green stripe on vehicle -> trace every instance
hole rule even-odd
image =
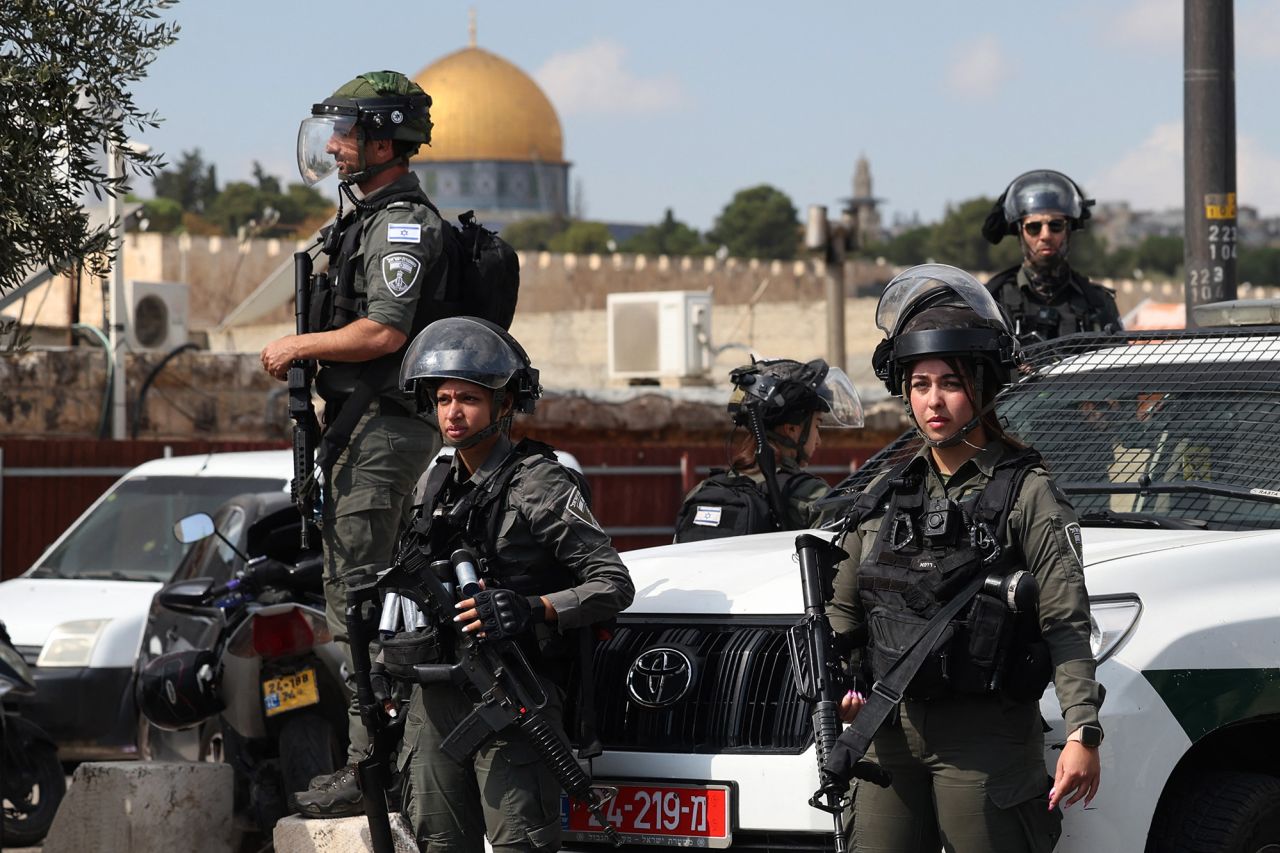
[[[1167,706],[1192,742],[1225,725],[1259,716],[1280,714],[1280,668],[1261,669],[1146,670],[1142,673]]]

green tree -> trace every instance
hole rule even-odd
[[[1145,238],[1137,247],[1134,262],[1145,274],[1158,273],[1174,276],[1184,263],[1184,243],[1181,237],[1152,235]]]
[[[158,116],[140,110],[130,93],[130,84],[142,79],[158,51],[176,40],[178,25],[156,22],[156,12],[172,6],[171,0],[6,0],[0,7],[0,100],[6,118],[0,124],[0,292],[17,286],[42,265],[60,270],[81,259],[91,274],[104,276],[110,264],[110,228],[91,228],[82,201],[83,192],[122,194],[128,182],[127,176],[112,180],[97,159],[106,141],[121,147],[127,171],[151,176],[162,163],[160,154],[140,153],[125,146],[132,130],[157,126]]]
[[[280,180],[274,176],[267,174],[260,163],[256,159],[253,163],[253,175],[256,182],[258,190],[265,194],[270,195],[278,196],[282,194]]]
[[[176,230],[182,223],[183,211],[180,204],[172,199],[166,198],[158,198],[143,201],[144,217],[147,221],[147,230],[151,232],[164,233]]]
[[[796,208],[786,194],[769,185],[761,185],[739,191],[721,212],[707,238],[713,245],[725,245],[733,256],[778,259],[790,259],[795,256],[799,241],[799,227]]]
[[[568,228],[568,221],[557,217],[539,217],[520,220],[504,226],[501,231],[502,238],[517,250],[532,251],[550,251],[550,244],[553,238]]]
[[[246,182],[231,182],[216,197],[205,212],[205,218],[218,227],[221,232],[228,235],[236,234],[239,228],[248,224],[250,220],[258,220],[269,205],[267,198],[258,188]]]
[[[623,251],[648,255],[705,255],[713,251],[713,247],[704,241],[699,232],[674,218],[672,209],[667,208],[662,221],[656,225],[650,226],[623,243],[620,247]]]
[[[934,226],[918,226],[907,230],[882,243],[872,244],[857,252],[858,256],[871,259],[883,256],[888,262],[896,265],[907,266],[923,263],[928,259],[927,244]]]
[[[202,213],[210,206],[218,194],[216,171],[214,164],[206,164],[200,151],[198,148],[183,152],[177,164],[160,172],[154,178],[152,184],[155,197],[175,200],[186,212]]]
[[[597,254],[609,252],[610,234],[604,223],[595,222],[575,221],[565,230],[551,238],[548,244],[550,251],[583,254]]]
[[[1008,236],[996,245],[989,243],[981,233],[982,226],[991,210],[993,201],[987,198],[979,197],[962,202],[955,206],[949,206],[943,220],[935,226],[925,242],[926,254],[937,262],[949,264],[970,271],[996,271],[1020,263],[1021,251],[1015,234]]]
[[[1249,248],[1245,247],[1238,258],[1237,276],[1239,281],[1255,284],[1280,285],[1280,248],[1268,247]]]

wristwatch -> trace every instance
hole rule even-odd
[[[1103,729],[1099,726],[1087,724],[1080,726],[1068,736],[1067,741],[1069,742],[1073,741],[1078,742],[1087,748],[1097,748],[1101,743],[1103,739]]]

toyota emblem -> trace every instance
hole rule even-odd
[[[658,709],[670,707],[683,699],[690,691],[696,674],[693,659],[686,652],[674,647],[657,647],[646,650],[635,659],[627,673],[628,691],[633,701],[645,708]]]

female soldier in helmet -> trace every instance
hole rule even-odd
[[[733,443],[729,468],[715,470],[686,496],[676,521],[676,543],[779,530],[800,530],[818,527],[820,513],[815,505],[831,489],[823,479],[804,471],[820,444],[819,427],[860,427],[863,422],[862,405],[853,386],[842,370],[830,367],[822,358],[805,363],[788,359],[758,360],[730,372],[734,390],[727,408],[736,428],[728,440]]]
[[[1089,610],[1080,554],[1079,529],[1072,508],[1049,478],[1038,454],[1004,431],[992,408],[996,393],[1012,379],[1017,346],[1001,309],[979,282],[956,268],[933,264],[908,269],[888,284],[877,309],[877,325],[888,335],[875,357],[877,373],[904,403],[923,445],[916,456],[870,484],[848,513],[842,547],[851,556],[839,568],[827,613],[875,690],[844,697],[841,716],[855,724],[843,734],[825,769],[836,779],[847,781],[862,750],[893,777],[888,788],[859,784],[854,813],[855,849],[902,853],[1048,852],[1059,836],[1061,807],[1092,799],[1100,785],[1098,710],[1103,698],[1089,641]],[[1039,697],[1052,677],[1069,733],[1051,782],[1046,775]]]
[[[425,494],[418,525],[433,551],[447,557],[454,548],[467,547],[478,553],[484,589],[459,603],[456,621],[482,638],[512,638],[530,660],[550,701],[542,711],[564,738],[562,712],[570,674],[581,650],[579,631],[611,618],[630,604],[635,591],[628,572],[590,510],[577,482],[556,460],[550,447],[526,439],[515,445],[507,435],[514,413],[531,412],[541,391],[537,375],[522,347],[502,328],[477,318],[459,317],[432,322],[410,345],[400,371],[401,386],[435,411],[444,442],[456,449],[447,475]],[[510,731],[480,750],[461,767],[441,752],[442,742],[474,708],[474,698],[452,683],[414,686],[399,762],[406,788],[403,807],[422,849],[483,851],[486,834],[494,851],[557,850],[560,842],[560,787],[554,775],[522,732]]]

